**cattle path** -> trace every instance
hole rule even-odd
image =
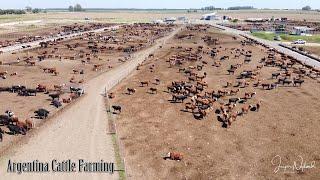
[[[118,173],[112,175],[105,173],[55,173],[51,172],[42,174],[36,173],[26,173],[21,175],[15,174],[10,174],[6,172],[9,159],[18,162],[29,162],[34,160],[38,160],[44,162],[51,162],[52,159],[65,160],[70,159],[74,160],[83,159],[93,162],[103,160],[109,162],[115,162],[114,153],[111,136],[107,134],[108,123],[106,109],[104,103],[103,93],[105,89],[109,90],[130,74],[136,68],[138,64],[142,62],[152,53],[158,49],[160,45],[163,45],[184,27],[177,29],[168,35],[158,40],[149,48],[134,54],[132,59],[117,67],[89,81],[85,86],[87,95],[45,124],[29,137],[27,138],[26,142],[18,144],[11,148],[1,156],[0,163],[0,177],[5,180],[10,179],[44,179],[48,180],[55,179],[75,179],[79,180],[98,179],[118,179]]]

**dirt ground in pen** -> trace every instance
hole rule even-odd
[[[31,119],[35,125],[46,120],[37,119],[34,112],[40,108],[50,111],[50,115],[55,114],[60,108],[54,107],[51,103],[52,100],[49,94],[61,93],[60,100],[63,108],[70,103],[61,101],[70,97],[70,87],[78,87],[83,88],[89,80],[115,67],[119,66],[125,62],[130,60],[130,54],[137,52],[150,46],[150,39],[158,39],[170,31],[170,28],[163,32],[156,35],[152,34],[151,31],[168,28],[166,26],[160,27],[152,27],[147,25],[146,27],[127,27],[131,30],[126,30],[122,27],[111,32],[106,31],[98,34],[86,35],[81,39],[79,38],[65,41],[61,41],[54,45],[50,45],[45,48],[38,48],[15,53],[7,53],[1,54],[0,59],[2,63],[0,66],[0,86],[2,90],[0,92],[0,115],[4,114],[7,109],[13,111],[20,121]],[[39,84],[47,87],[48,93],[39,92],[34,96],[21,96],[16,92],[4,91],[3,88],[15,86],[25,86],[31,89],[36,89]],[[3,147],[11,143],[15,136],[8,135],[5,132],[0,148],[0,153]],[[98,52],[94,54],[88,49],[89,41],[93,41],[97,42]],[[104,42],[97,37],[112,37],[116,40],[113,42]],[[131,46],[136,47],[139,46],[134,52],[124,52],[123,49]],[[44,68],[52,68],[56,70],[57,74],[45,72]],[[47,57],[40,62],[37,58],[43,54]],[[8,133],[8,128],[1,124],[1,129]],[[61,90],[56,90],[53,86],[62,86]],[[32,65],[27,63],[28,59],[36,64]],[[95,65],[100,65],[96,70],[94,67]],[[67,45],[74,47],[69,49]],[[84,53],[83,57],[79,56]],[[105,45],[105,49],[101,48]],[[81,69],[84,73],[80,73]]]
[[[320,56],[320,46],[305,46],[304,49],[312,54],[316,54],[314,55]]]
[[[236,97],[244,96],[244,92],[256,92],[256,96],[248,101],[248,104],[254,104],[260,101],[262,102],[259,112],[251,112],[238,118],[229,128],[222,127],[222,123],[218,121],[215,111],[220,105],[216,101],[213,105],[212,109],[204,119],[200,120],[195,119],[192,113],[184,111],[186,102],[190,102],[190,97],[183,103],[171,103],[172,95],[167,92],[167,87],[174,81],[188,80],[184,74],[177,72],[179,68],[199,65],[201,61],[184,63],[181,67],[169,67],[168,58],[188,47],[196,48],[201,45],[206,49],[216,47],[205,43],[200,39],[206,35],[219,39],[220,45],[216,45],[219,51],[216,59],[229,54],[230,59],[221,62],[221,67],[214,67],[212,58],[207,54],[201,54],[208,63],[199,74],[207,73],[206,81],[209,87],[205,90],[214,90],[223,89],[227,81],[235,83],[241,71],[255,69],[261,59],[267,56],[267,50],[260,46],[241,46],[240,39],[235,40],[230,36],[210,28],[207,32],[185,30],[180,34],[194,34],[193,39],[174,39],[156,53],[154,58],[149,58],[138,70],[112,90],[116,97],[110,101],[114,105],[121,105],[122,109],[121,114],[115,116],[120,143],[123,147],[128,178],[133,179],[315,179],[319,178],[320,150],[320,130],[320,113],[319,109],[320,101],[320,83],[306,76],[305,82],[301,87],[281,86],[273,90],[264,90],[260,87],[252,87],[253,81],[249,87],[241,88]],[[252,51],[252,62],[243,65],[236,71],[235,75],[228,75],[227,70],[231,64],[243,62],[244,56],[235,59],[231,53],[231,48],[241,48]],[[279,71],[278,67],[263,67],[257,77],[264,82],[275,82],[271,78],[272,73]],[[279,166],[280,157],[282,166],[293,166],[295,161],[299,168],[302,161],[308,165],[315,163],[314,168],[297,171],[288,168],[286,173],[283,168],[275,169]],[[163,155],[169,152],[178,152],[183,154],[183,161],[163,160]],[[136,88],[136,93],[128,96],[126,88]],[[139,81],[149,81],[149,86],[141,87]],[[149,91],[151,87],[157,88],[158,92],[154,95]],[[155,85],[155,77],[161,80],[160,85]],[[243,105],[239,104],[235,109],[240,112]],[[226,102],[230,96],[222,99]],[[176,47],[182,45],[182,50]],[[297,63],[294,67],[301,67]],[[153,66],[155,71],[151,72]]]

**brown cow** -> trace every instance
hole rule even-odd
[[[145,85],[149,86],[149,82],[147,81],[141,81],[140,83],[142,88],[143,86],[144,88],[144,84]]]
[[[157,88],[150,88],[150,90],[152,94],[156,93],[157,95]]]
[[[27,126],[27,129],[32,129],[34,126],[33,121],[30,119],[26,119],[25,122]]]
[[[108,98],[112,99],[116,97],[115,96],[114,93],[109,93],[108,96]]]
[[[167,153],[167,154],[164,158],[165,160],[168,159],[179,161],[181,161],[183,158],[183,154],[181,153],[174,152],[171,152]]]
[[[246,105],[243,107],[242,108],[242,114],[247,114],[251,108],[253,106],[249,105],[250,106]]]

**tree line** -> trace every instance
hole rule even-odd
[[[0,15],[13,14],[26,14],[26,11],[17,9],[3,9],[5,10],[1,9],[0,10]]]
[[[68,9],[70,12],[78,12],[85,11],[85,8],[84,10],[80,4],[76,4],[75,6],[70,5]]]
[[[24,9],[0,9],[0,15],[13,14],[19,14],[34,13],[46,12],[47,11],[42,11],[44,10],[38,8],[34,8],[34,9],[28,6]]]
[[[256,9],[252,6],[237,6],[231,7],[224,9],[226,8],[219,8],[212,6],[209,6],[201,8],[201,10],[245,10]]]

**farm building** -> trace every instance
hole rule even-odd
[[[295,26],[297,27],[293,27],[293,29],[292,34],[295,35],[303,35],[312,34],[314,30],[314,28],[310,28],[305,26]]]
[[[164,21],[166,23],[172,24],[173,23],[177,20],[176,19],[175,17],[171,17],[169,18],[165,18]]]
[[[248,18],[244,21],[247,22],[256,23],[260,23],[269,21],[269,19],[261,18]]]
[[[165,22],[163,20],[157,19],[159,20],[154,20],[153,23],[158,24],[163,24]]]
[[[220,20],[221,19],[220,16],[219,16],[215,13],[209,13],[211,14],[206,14],[202,16],[201,20]]]

